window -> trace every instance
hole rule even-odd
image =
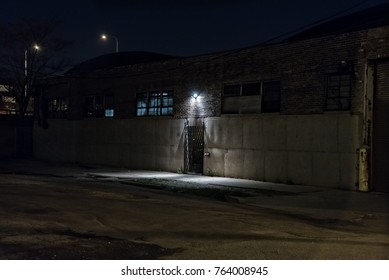
[[[85,108],[86,106],[85,115],[87,117],[114,117],[113,100],[113,96],[111,95],[105,95],[107,96],[99,95],[92,95],[86,97],[86,101]]]
[[[350,108],[351,81],[351,75],[346,73],[347,74],[332,74],[328,75],[327,80],[327,93],[326,106],[326,110],[332,111],[339,110],[349,110]]]
[[[266,113],[275,112],[279,112],[280,110],[280,82],[264,82],[262,86],[262,97],[261,112]]]
[[[259,83],[248,83],[246,84],[242,84],[241,86],[242,92],[242,96],[249,96],[260,95],[261,89],[261,84]]]
[[[66,97],[59,97],[57,98],[48,99],[47,102],[47,118],[66,118],[67,116],[69,104],[69,99]]]
[[[236,114],[255,113],[259,113],[280,112],[280,91],[281,89],[279,81],[272,81],[270,82],[256,82],[228,85],[224,85],[224,90],[222,104],[222,113]]]
[[[104,101],[105,115],[103,116],[110,118],[114,117],[114,100],[113,95],[107,95],[105,96],[104,97]]]
[[[167,116],[173,114],[173,96],[172,91],[154,91],[156,92],[142,93],[138,93],[136,102],[137,106],[136,115],[139,116]]]
[[[241,94],[241,86],[240,84],[238,85],[228,85],[224,86],[224,96],[240,96]]]

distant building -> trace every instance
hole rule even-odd
[[[16,104],[15,99],[9,92],[5,84],[0,84],[0,115],[4,115],[15,114],[16,108]]]
[[[0,84],[0,116],[3,115],[16,115],[16,114],[18,110],[18,104],[17,104],[15,96],[9,91],[9,85],[7,84]],[[31,116],[33,115],[34,105],[34,98],[30,98],[26,113],[27,116]]]
[[[389,112],[389,21],[386,16],[389,11],[388,4],[323,24],[296,35],[282,42],[186,58],[171,57],[147,53],[118,53],[97,58],[76,67],[63,76],[49,80],[40,98],[38,119],[47,125],[35,126],[34,137],[34,153],[37,158],[58,161],[105,164],[140,169],[194,172],[203,174],[242,178],[292,184],[313,185],[354,190],[359,189],[389,192]]]

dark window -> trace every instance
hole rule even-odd
[[[141,93],[137,94],[137,99],[136,103],[137,105],[136,116],[165,116],[173,114],[173,95],[172,91],[155,91],[157,92]]]
[[[237,85],[228,85],[224,86],[224,96],[240,96],[241,94],[241,85],[239,84]]]
[[[104,111],[104,96],[87,96],[86,99],[86,116],[89,117],[103,117],[105,112]]]
[[[330,74],[327,78],[327,90],[326,109],[331,111],[340,110],[349,110],[350,108],[351,81],[351,74]]]
[[[85,112],[85,116],[88,117],[114,117],[114,108],[113,95],[105,95],[107,96],[99,95],[92,95],[86,97]]]
[[[281,89],[279,81],[273,81],[271,82],[255,82],[230,85],[225,85],[224,88],[222,103],[222,113],[236,114],[237,113],[241,114],[250,113],[259,113],[280,112],[280,93]]]
[[[264,82],[262,86],[262,99],[261,112],[265,113],[272,112],[279,112],[280,110],[280,82]]]
[[[242,84],[242,96],[249,96],[256,95],[260,95],[261,91],[261,84],[259,83],[248,83],[246,84]]]
[[[57,98],[47,99],[47,118],[66,118],[67,116],[69,104],[69,99],[66,97],[61,97]]]

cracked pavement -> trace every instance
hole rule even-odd
[[[267,188],[248,188],[245,184],[238,193],[225,192],[224,188],[227,181],[210,183],[218,186],[226,199],[222,200],[192,193],[186,184],[171,184],[169,180],[149,186],[143,180],[141,184],[134,184],[134,178],[102,177],[86,176],[90,171],[76,166],[72,172],[59,164],[55,173],[49,166],[42,172],[44,164],[31,162],[33,166],[21,172],[22,164],[15,169],[3,162],[0,167],[0,259],[389,259],[389,217],[385,203],[388,197],[384,194],[356,194],[351,192],[299,187],[289,186],[277,186],[269,184]],[[372,205],[372,201],[381,201],[383,206]],[[204,187],[199,180],[198,187]],[[359,205],[365,201],[368,205]],[[331,199],[335,194],[338,199]]]

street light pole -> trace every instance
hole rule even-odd
[[[25,79],[24,86],[24,95],[26,98],[27,94],[27,86],[28,80],[27,82],[28,72],[28,51],[27,48],[24,52],[24,75]]]
[[[24,92],[25,97],[27,97],[28,89],[28,50],[30,49],[26,49],[24,52],[24,75],[25,79]],[[35,44],[31,47],[31,48],[37,51],[40,49],[39,45]]]
[[[118,53],[118,47],[119,43],[118,42],[118,38],[116,36],[103,34],[101,35],[101,39],[106,40],[108,39],[106,38],[113,38],[115,40],[116,46],[115,51],[116,49],[116,53]]]

